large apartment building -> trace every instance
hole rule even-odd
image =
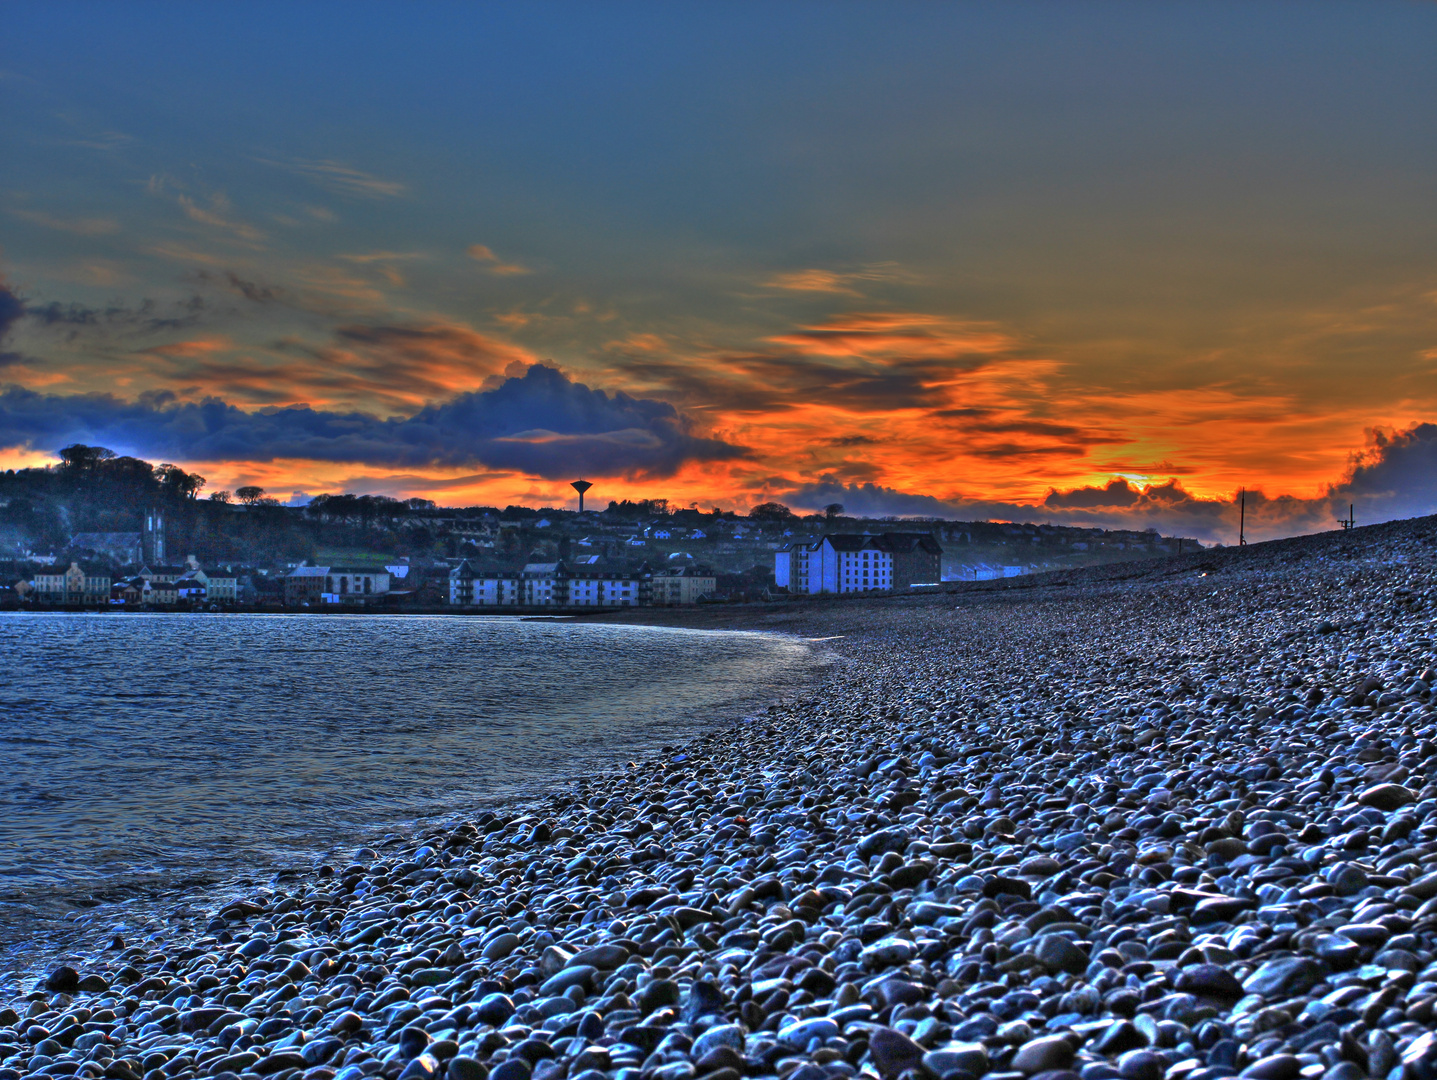
[[[940,581],[942,548],[932,534],[887,532],[880,534],[828,534],[815,541],[791,544],[775,553],[775,583],[797,594],[846,593],[895,590]]]
[[[635,566],[617,563],[594,556],[581,556],[574,559],[516,565],[484,564],[463,560],[451,569],[449,577],[449,603],[456,606],[603,607],[664,606],[695,603],[714,592],[717,579],[710,573],[694,567],[653,569],[646,564]]]

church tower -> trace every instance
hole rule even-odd
[[[155,508],[145,513],[142,541],[144,561],[152,568],[165,563],[165,541],[163,513]]]

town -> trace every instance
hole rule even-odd
[[[1017,523],[859,518],[832,503],[822,513],[800,514],[775,501],[738,511],[674,506],[662,499],[610,501],[603,509],[583,508],[588,481],[576,481],[577,507],[440,507],[425,499],[348,494],[315,496],[302,505],[283,505],[257,486],[203,496],[205,479],[173,466],[117,456],[99,447],[73,446],[62,451],[60,465],[0,473],[0,607],[213,610],[593,610],[791,599],[820,594],[894,591],[959,580],[982,580],[1195,550],[1197,541],[1142,532]]]

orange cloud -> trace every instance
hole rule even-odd
[[[839,271],[813,268],[781,273],[764,282],[764,287],[796,292],[812,292],[857,297],[863,295],[853,286],[859,282],[912,281],[912,276],[903,271],[894,263],[871,264],[859,270]]]
[[[488,273],[498,276],[508,276],[527,275],[533,271],[517,263],[505,263],[487,246],[480,244],[472,244],[465,250],[469,257],[482,264]]]
[[[140,355],[169,358],[186,359],[205,357],[224,351],[232,347],[231,340],[221,337],[214,337],[174,342],[141,350]]]
[[[185,397],[215,396],[245,404],[271,406],[302,404],[320,407],[376,411],[389,415],[404,414],[459,392],[477,389],[497,375],[520,373],[537,360],[530,352],[456,324],[432,322],[421,324],[372,325],[356,324],[338,327],[331,342],[319,346],[293,338],[274,343],[268,350],[239,349],[223,337],[166,344],[141,351],[146,360],[166,362],[163,385],[182,384],[190,388]]]
[[[768,339],[809,355],[844,357],[901,357],[947,359],[970,354],[991,354],[1011,350],[1018,344],[1010,335],[1000,332],[990,324],[965,322],[919,313],[852,313],[821,325],[805,327],[790,333]]]
[[[856,297],[862,295],[850,286],[850,276],[818,269],[810,269],[779,274],[764,284],[769,287],[793,291],[829,293]]]

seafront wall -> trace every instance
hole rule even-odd
[[[836,641],[843,658],[820,688],[751,719],[556,792],[528,812],[481,810],[459,827],[377,849],[229,902],[158,940],[123,942],[55,970],[0,1016],[0,1080],[36,1075],[185,1080],[191,1076],[431,1080],[737,1080],[741,1077],[1041,1080],[1349,1080],[1437,1078],[1437,744],[1433,744],[1437,522],[1426,520],[1012,586],[764,614],[763,625]]]

